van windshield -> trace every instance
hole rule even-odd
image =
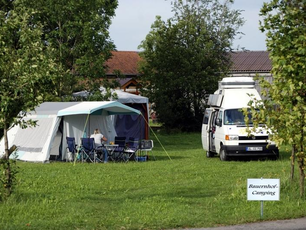
[[[243,111],[242,113],[241,109],[229,109],[224,111],[224,124],[227,125],[245,125],[244,116]],[[249,125],[250,125],[254,124],[252,123],[251,114],[249,114]]]

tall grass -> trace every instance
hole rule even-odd
[[[206,227],[237,224],[260,221],[260,203],[256,201],[247,201],[247,178],[280,178],[281,184],[281,190],[280,201],[268,201],[264,203],[264,220],[294,218],[306,216],[306,200],[299,198],[298,182],[290,183],[289,179],[290,167],[289,152],[281,151],[280,159],[276,161],[265,160],[239,161],[222,162],[217,157],[207,159],[202,148],[199,133],[188,134],[180,133],[171,135],[156,134],[171,158],[171,161],[159,143],[154,137],[154,148],[149,161],[145,162],[113,163],[104,164],[80,163],[74,164],[61,162],[42,164],[19,162],[18,188],[6,202],[0,204],[0,229],[120,229],[167,229],[191,227]]]

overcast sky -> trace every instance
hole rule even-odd
[[[116,46],[119,51],[138,51],[138,46],[149,32],[152,24],[155,20],[156,15],[160,15],[164,21],[173,16],[171,9],[171,0],[119,0],[119,5],[116,11],[116,15],[113,19],[110,29],[110,35]],[[259,31],[259,12],[264,2],[269,0],[236,0],[232,8],[243,10],[242,16],[246,21],[243,27],[239,30],[244,33],[241,39],[234,40],[234,49],[243,47],[249,50],[266,50],[265,39],[265,35]]]

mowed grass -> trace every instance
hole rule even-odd
[[[263,220],[285,219],[306,216],[306,203],[304,198],[299,198],[298,175],[296,170],[296,180],[292,185],[289,180],[290,164],[290,153],[282,150],[280,159],[276,161],[267,160],[237,161],[222,162],[216,157],[207,159],[201,145],[200,133],[166,135],[158,133],[157,136],[167,152],[166,153],[153,135],[155,147],[150,155],[150,161],[140,162],[98,164],[80,163],[75,164],[60,162],[46,164],[18,162],[19,169],[18,178],[19,185],[11,197],[5,202],[0,204],[0,229],[132,229],[172,229],[219,226],[261,221],[260,212],[260,201],[247,201],[247,178],[280,178],[281,184],[281,190],[280,201],[264,201],[264,213]]]

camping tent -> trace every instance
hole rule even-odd
[[[117,101],[128,106],[138,110],[142,113],[141,117],[133,115],[120,115],[116,116],[115,121],[116,124],[115,127],[118,136],[125,136],[136,137],[142,139],[149,139],[149,101],[147,97],[142,96],[124,92],[120,90],[112,90],[112,94],[116,93],[117,97],[110,98],[113,101]],[[89,93],[86,91],[81,91],[73,94],[73,96],[78,97],[87,97]],[[100,87],[101,94],[106,91],[104,87]]]
[[[147,97],[142,96],[124,92],[120,90],[114,90],[118,97],[116,100],[121,103],[138,110],[142,113],[142,117],[134,115],[126,115],[122,114],[116,116],[116,123],[115,128],[118,136],[127,136],[136,137],[142,139],[149,139],[149,110],[148,105],[149,101]]]
[[[51,157],[64,160],[66,157],[66,148],[67,146],[65,138],[66,136],[75,137],[76,144],[80,144],[81,137],[87,137],[93,132],[95,128],[99,128],[103,134],[107,137],[109,141],[113,141],[115,136],[117,135],[114,126],[111,115],[124,114],[139,114],[141,113],[137,110],[117,102],[114,101],[110,102],[46,102],[42,104],[24,118],[26,120],[32,119],[37,121],[37,126],[25,129],[22,129],[18,126],[13,127],[8,134],[9,142],[10,146],[15,145],[19,148],[16,153],[17,159],[25,161],[42,162],[47,162]],[[0,154],[4,154],[4,140],[2,139],[0,143]]]

